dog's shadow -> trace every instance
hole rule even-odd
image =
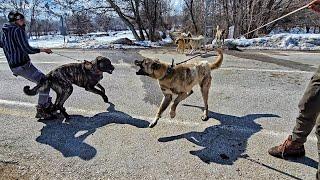
[[[78,115],[71,116],[71,119],[67,122],[63,122],[63,120],[50,120],[42,121],[45,125],[41,130],[41,135],[35,140],[40,143],[48,145],[61,152],[64,157],[78,157],[84,160],[91,160],[97,154],[97,150],[92,146],[84,142],[86,138],[94,133],[98,128],[111,124],[125,124],[137,127],[138,128],[147,128],[150,122],[143,120],[134,118],[127,114],[116,110],[114,104],[110,103],[110,105],[107,110],[107,112],[97,114],[92,117],[86,117]]]
[[[190,154],[194,155],[200,158],[203,162],[208,163],[216,163],[226,165],[232,165],[246,150],[248,139],[253,135],[263,129],[261,126],[254,121],[260,118],[266,118],[279,117],[278,115],[270,114],[251,114],[241,117],[230,115],[217,113],[209,111],[209,117],[218,120],[221,124],[213,126],[208,127],[202,132],[189,132],[187,133],[169,137],[164,137],[157,140],[160,142],[166,142],[173,141],[181,139],[186,139],[191,142],[203,148],[194,151],[190,151]],[[203,108],[198,106],[184,105],[185,106],[200,108]]]
[[[190,132],[174,136],[168,137],[159,138],[158,141],[161,142],[166,142],[173,141],[181,139],[186,139],[191,142],[203,148],[195,151],[190,151],[190,154],[194,155],[200,158],[203,162],[208,163],[216,163],[226,165],[231,165],[240,158],[244,159],[249,160],[267,168],[277,171],[285,175],[292,176],[287,173],[283,172],[263,163],[251,158],[245,154],[246,149],[249,138],[253,135],[263,129],[262,128],[261,125],[256,123],[255,120],[262,118],[280,118],[280,116],[272,114],[251,114],[239,117],[231,115],[217,113],[215,112],[209,111],[209,117],[217,120],[221,123],[215,126],[211,126],[207,128],[202,132]],[[317,169],[318,165],[318,162],[308,157],[305,157],[297,159],[289,159],[290,161],[295,162],[306,165],[313,168]],[[190,105],[183,105],[185,106],[198,108],[203,109],[203,107],[196,106]],[[263,151],[268,152],[264,148]]]

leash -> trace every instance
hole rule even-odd
[[[317,1],[319,0],[313,0],[313,1],[304,6],[293,11],[278,18],[266,24],[259,27],[244,34],[239,36],[239,37],[235,39],[237,39],[243,36],[245,36],[249,34],[267,26],[284,18],[289,16],[295,13],[305,9],[312,5],[313,4]]]
[[[83,61],[72,57],[61,54],[60,53],[52,52],[52,54],[55,54],[59,56],[64,57],[69,59],[74,60],[78,62],[83,62]]]
[[[199,54],[197,55],[196,55],[184,61],[177,63],[175,64],[178,65],[179,65],[187,62],[193,59],[202,55],[203,54]]]

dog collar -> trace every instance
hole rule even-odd
[[[159,78],[160,81],[165,79],[166,78],[171,78],[173,75],[174,69],[175,68],[171,66],[169,67],[168,68],[164,76],[160,79]]]
[[[171,64],[168,68],[165,75],[160,79],[158,80],[164,80],[164,79],[172,76],[174,71],[175,64],[174,63],[174,59],[172,59],[172,63]]]

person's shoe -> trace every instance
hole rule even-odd
[[[305,151],[303,143],[300,143],[292,141],[292,136],[290,135],[286,141],[282,144],[278,146],[273,147],[268,150],[268,153],[273,156],[276,157],[285,159],[287,157],[301,157],[305,155]]]
[[[37,112],[35,117],[39,119],[51,119],[55,117],[52,113],[52,109],[51,111],[52,107],[51,106],[45,107],[38,105],[37,108]]]

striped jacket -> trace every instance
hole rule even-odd
[[[40,53],[40,49],[34,48],[31,47],[28,42],[27,37],[27,36],[24,29],[13,23],[9,23],[11,24],[4,24],[2,31],[3,31],[2,35],[0,39],[0,47],[3,48],[6,58],[10,67],[11,68],[15,68],[23,65],[30,61],[30,59],[29,54],[33,54]]]

